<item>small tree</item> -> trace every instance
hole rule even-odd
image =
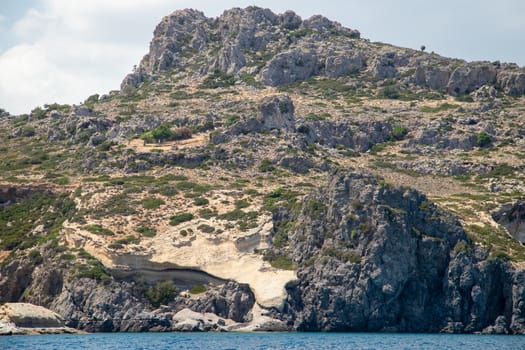
[[[145,293],[145,296],[152,305],[156,307],[160,306],[162,304],[167,304],[174,299],[177,293],[177,289],[171,280],[160,282],[155,285],[148,288]]]
[[[426,50],[426,46],[425,45],[421,45],[420,50],[421,48],[422,53],[423,52]]]

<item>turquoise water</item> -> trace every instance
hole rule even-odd
[[[76,335],[14,336],[6,337],[0,337],[0,349],[62,350],[93,349],[99,350],[128,349],[154,349],[158,350],[181,349],[241,350],[248,349],[264,350],[268,349],[321,350],[343,349],[362,350],[384,349],[393,350],[407,350],[416,349],[421,350],[434,349],[445,350],[449,349],[504,350],[525,350],[525,337],[519,336],[459,335],[402,334],[328,333],[193,333],[189,334],[173,333],[120,333],[100,334]]]

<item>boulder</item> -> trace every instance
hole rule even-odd
[[[287,95],[279,95],[277,96],[272,96],[263,98],[258,107],[258,112],[257,121],[261,123],[263,129],[268,130],[276,129],[288,132],[293,132],[295,129],[295,125],[294,106],[292,100]]]
[[[211,313],[199,313],[187,308],[185,308],[173,315],[173,331],[187,332],[210,331],[225,331],[227,326],[231,326],[236,324],[233,320],[226,320],[221,318],[215,314]]]
[[[16,327],[25,328],[53,328],[64,327],[64,321],[61,316],[54,312],[41,306],[25,303],[5,303],[0,309],[0,314],[2,314],[13,323]]]

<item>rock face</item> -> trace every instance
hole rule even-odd
[[[339,174],[332,179],[327,189],[308,201],[324,203],[313,220],[306,203],[298,219],[298,227],[290,237],[291,257],[302,266],[298,271],[299,282],[289,285],[288,314],[297,330],[314,331],[391,331],[414,332],[521,332],[520,321],[525,310],[517,301],[523,299],[523,290],[520,284],[513,281],[513,270],[511,265],[500,260],[487,260],[487,253],[473,246],[458,222],[452,217],[439,211],[422,196],[412,191],[379,186],[371,178],[358,174]]]
[[[366,59],[362,53],[348,53],[346,52],[333,55],[326,58],[325,65],[325,75],[330,78],[336,78],[348,74],[354,74],[358,72],[364,68]]]
[[[525,94],[525,71],[522,67],[522,69],[515,69],[512,71],[503,71],[499,72],[497,78],[498,84],[502,87],[504,92],[512,96],[520,96]]]
[[[525,244],[525,203],[522,201],[516,201],[516,202],[504,204],[502,207],[494,211],[492,215],[495,221],[501,225],[506,228],[507,232],[513,237],[519,241]]]
[[[492,64],[484,63],[478,63],[474,62],[457,68],[452,73],[447,87],[450,94],[456,96],[471,92],[480,87],[486,84],[491,84],[496,82],[497,70]]]

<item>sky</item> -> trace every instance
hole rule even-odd
[[[35,107],[48,103],[79,103],[94,93],[102,94],[118,89],[121,81],[147,52],[154,28],[161,18],[178,9],[196,8],[212,18],[220,15],[225,9],[254,5],[271,9],[278,14],[291,8],[304,19],[314,14],[321,14],[350,28],[359,30],[364,38],[416,49],[425,44],[428,52],[433,51],[445,56],[474,60],[513,62],[525,67],[525,0],[443,0],[439,1],[409,0],[343,0],[339,1],[277,0],[258,1],[184,0],[0,0],[0,108],[14,114],[28,113]]]

